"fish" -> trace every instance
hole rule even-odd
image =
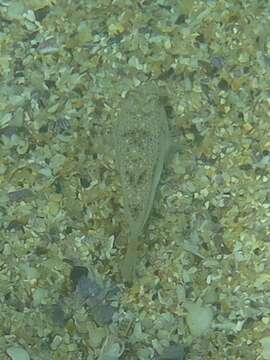
[[[138,247],[142,238],[143,232],[153,206],[156,190],[158,185],[169,146],[169,132],[167,116],[166,112],[161,100],[158,86],[151,80],[140,85],[134,90],[129,92],[127,96],[122,100],[113,131],[113,140],[114,144],[116,165],[119,172],[123,196],[123,206],[128,225],[128,240],[127,249],[121,269],[122,277],[128,282],[133,282],[138,259]]]

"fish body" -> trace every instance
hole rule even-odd
[[[137,249],[142,236],[144,227],[148,219],[152,208],[157,186],[159,182],[169,145],[169,133],[166,113],[159,96],[158,87],[152,82],[141,85],[134,91],[130,92],[126,98],[122,101],[116,124],[113,132],[116,157],[116,161],[120,176],[123,194],[124,210],[127,218],[129,229],[128,242],[128,246],[122,269],[122,273],[127,281],[132,281],[137,260]]]

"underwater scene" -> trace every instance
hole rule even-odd
[[[268,1],[230,0],[0,0],[0,360],[270,360],[270,127],[270,10]]]

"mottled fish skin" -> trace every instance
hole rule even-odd
[[[128,247],[122,269],[122,273],[126,281],[132,281],[137,260],[137,248],[146,223],[153,205],[153,201],[162,170],[165,158],[167,153],[169,141],[169,133],[166,112],[160,100],[158,87],[152,81],[139,86],[135,91],[130,92],[122,102],[115,127],[113,131],[117,165],[120,175],[122,187],[124,203],[124,208],[129,226],[129,232]]]

